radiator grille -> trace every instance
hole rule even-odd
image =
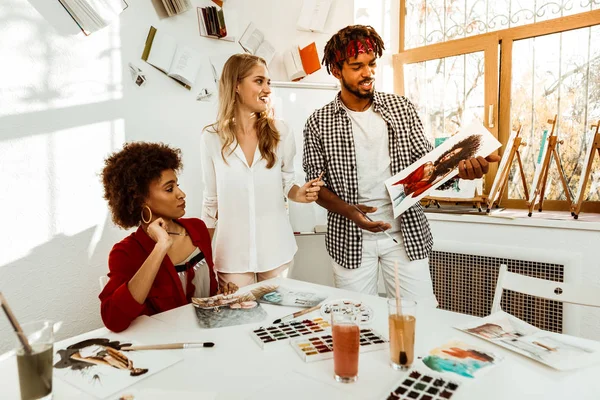
[[[430,266],[435,293],[441,308],[447,310],[478,316],[486,316],[490,313],[500,265],[506,263],[509,271],[542,279],[560,282],[564,282],[564,269],[563,265],[503,258],[433,251],[430,257]],[[504,289],[501,304],[503,310],[541,329],[549,331],[563,333],[563,303],[522,294]]]

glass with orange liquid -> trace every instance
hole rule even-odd
[[[414,359],[415,328],[416,326],[416,301],[401,300],[401,315],[398,313],[396,299],[388,299],[388,311],[390,354],[390,360],[392,368],[399,370],[408,370],[412,364]]]
[[[337,382],[348,383],[355,382],[358,377],[359,346],[360,336],[360,330],[356,315],[342,312],[331,312],[332,324],[332,329],[334,368],[334,376]]]

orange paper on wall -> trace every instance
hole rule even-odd
[[[321,66],[315,42],[313,42],[303,49],[299,49],[300,56],[302,63],[303,68],[306,74],[309,75],[321,68]]]

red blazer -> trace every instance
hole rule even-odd
[[[155,246],[154,240],[140,227],[137,231],[113,246],[109,256],[109,281],[99,296],[101,303],[101,316],[106,327],[112,331],[117,332],[125,330],[135,318],[141,315],[151,315],[172,309],[190,303],[195,288],[191,281],[194,277],[193,270],[189,270],[187,277],[186,298],[179,278],[173,264],[168,255],[165,256],[146,299],[143,304],[139,304],[132,296],[127,286],[130,280],[143,264]],[[210,295],[217,294],[218,286],[213,267],[210,236],[204,222],[199,219],[191,218],[177,220],[187,231],[193,243],[203,252],[210,271]]]

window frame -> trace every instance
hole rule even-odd
[[[493,128],[489,128],[488,113],[484,113],[484,123],[502,144],[498,154],[503,155],[510,134],[511,126],[510,115],[512,80],[512,57],[513,43],[516,41],[600,25],[600,10],[595,10],[520,26],[413,48],[405,50],[405,38],[406,0],[400,0],[399,21],[399,52],[393,55],[394,85],[394,92],[404,96],[404,65],[466,54],[478,51],[485,51],[485,105],[494,105],[493,118],[495,122]],[[565,200],[544,200],[544,210],[569,211],[571,205]],[[501,201],[502,205],[509,208],[527,208],[526,199],[508,199],[508,191],[504,191]],[[600,201],[583,201],[582,212],[600,212]],[[497,171],[497,165],[492,165],[486,177],[485,193],[489,191]]]

